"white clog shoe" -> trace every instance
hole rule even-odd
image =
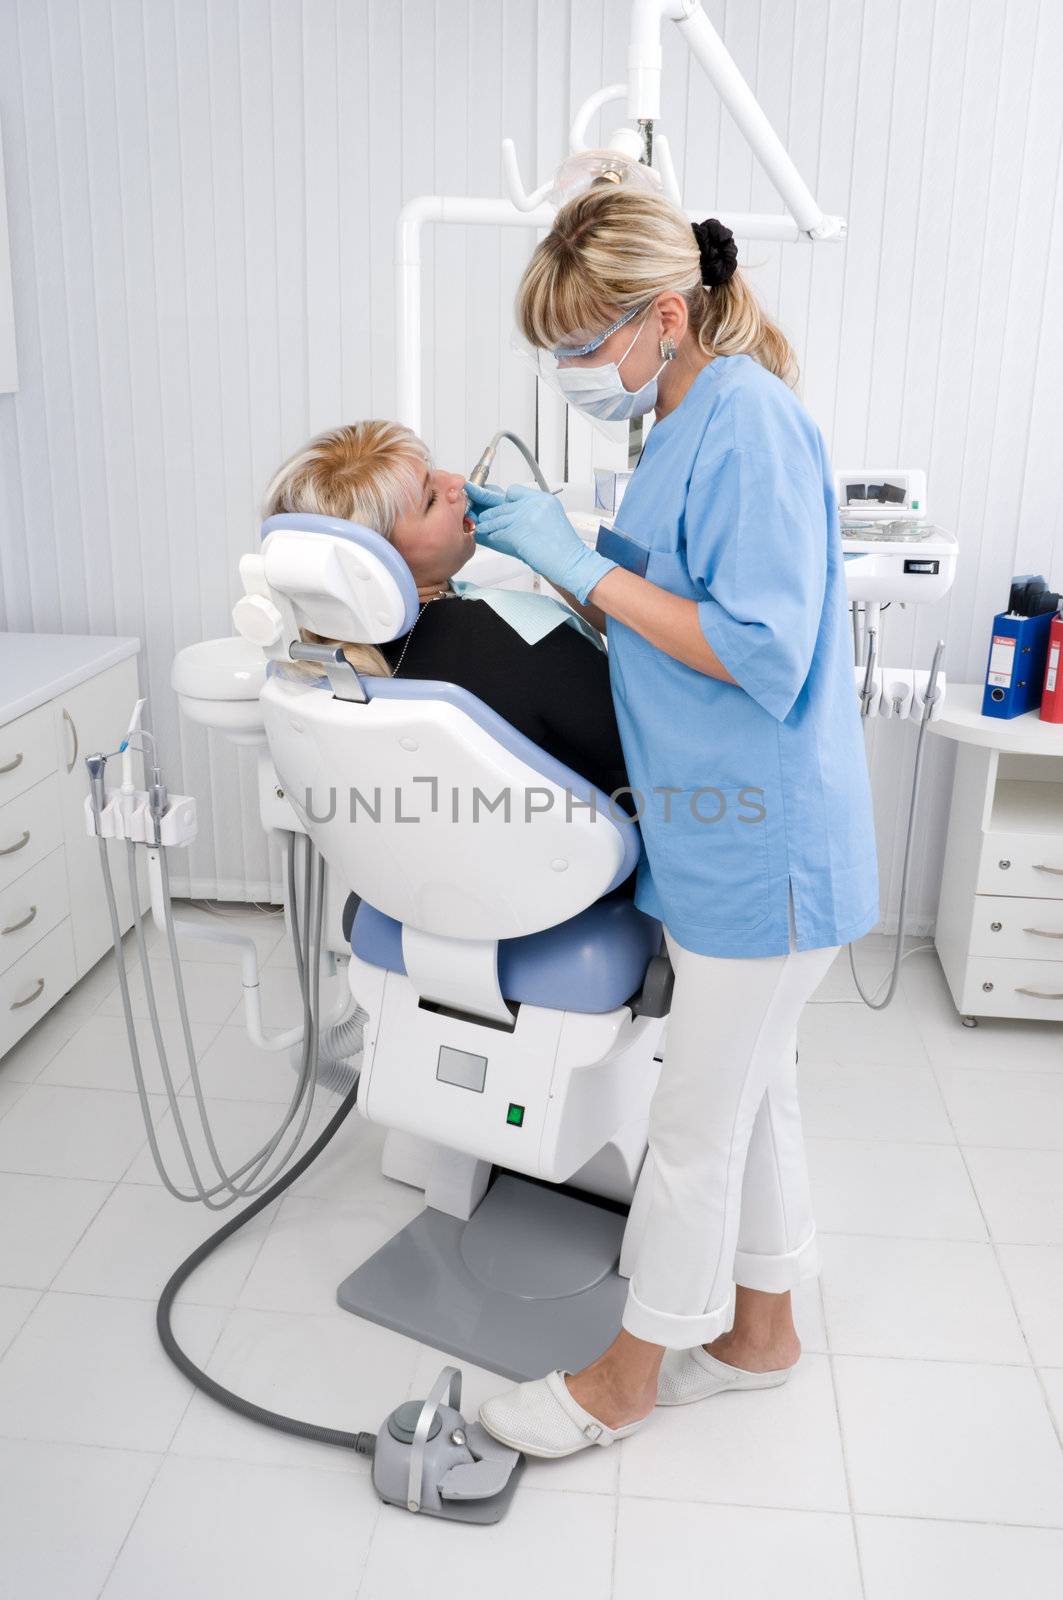
[[[635,1432],[653,1414],[616,1429],[611,1429],[580,1406],[565,1384],[566,1373],[556,1369],[541,1379],[525,1382],[485,1402],[480,1408],[479,1419],[485,1430],[499,1441],[528,1455],[546,1458],[564,1457],[592,1445],[606,1446]]]
[[[790,1377],[791,1368],[760,1372],[751,1372],[726,1364],[698,1346],[688,1350],[667,1350],[663,1359],[658,1381],[657,1405],[673,1405],[686,1404],[730,1390],[762,1389],[780,1385]]]

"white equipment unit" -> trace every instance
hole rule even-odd
[[[1063,1020],[1063,742],[1057,725],[1041,721],[1036,710],[1007,721],[981,716],[982,685],[954,686],[943,716],[932,725],[935,733],[955,741],[958,747],[935,942],[956,1007],[969,1025],[980,1016]]]

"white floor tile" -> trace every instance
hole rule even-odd
[[[0,1076],[0,1121],[22,1095],[29,1085],[16,1081],[6,1081]]]
[[[301,1196],[286,1196],[239,1295],[240,1307],[326,1315],[335,1305],[337,1285],[423,1209],[423,1195],[410,1187],[392,1183],[384,1204],[374,1205],[354,1196],[342,1202]]]
[[[95,1600],[158,1468],[160,1456],[61,1444],[0,1440],[0,1549],[3,1553],[0,1592],[14,1600]]]
[[[208,1100],[207,1107],[216,1147],[223,1165],[232,1173],[271,1140],[280,1124],[282,1108],[275,1104],[249,1101]],[[181,1096],[180,1107],[187,1135],[201,1179],[209,1189],[219,1181],[201,1128],[197,1105],[190,1096]],[[158,1143],[167,1170],[181,1188],[190,1188],[187,1165],[168,1106],[159,1115],[157,1126]],[[147,1142],[124,1173],[125,1182],[154,1185],[161,1183]],[[332,1096],[320,1095],[301,1147],[305,1148],[327,1119],[334,1104]],[[295,1127],[288,1130],[286,1139],[291,1139]],[[268,1171],[276,1165],[272,1158]]]
[[[0,1124],[0,1171],[29,1173],[60,1177],[117,1181],[146,1141],[140,1102],[135,1093],[36,1084],[30,1086]],[[152,1111],[161,1113],[165,1103],[159,1096],[151,1096]]]
[[[4,1352],[19,1330],[40,1298],[40,1290],[31,1289],[0,1287],[0,1356]]]
[[[0,1173],[0,1218],[5,1219],[0,1231],[0,1284],[42,1289],[47,1288],[111,1192],[111,1183],[48,1178],[41,1176]]]
[[[938,1078],[958,1140],[964,1145],[1063,1150],[1063,1073],[1037,1073],[1024,1070],[1023,1057],[1017,1052],[1012,1065],[1005,1070],[975,1068],[939,1067]]]
[[[497,1600],[501,1591],[507,1600],[610,1600],[616,1505],[613,1496],[582,1495],[569,1497],[559,1492],[525,1490],[521,1484],[504,1519],[495,1525],[464,1527],[432,1517],[419,1518],[411,1531],[409,1514],[395,1507],[383,1506],[374,1535],[358,1600],[387,1600],[428,1593],[445,1573],[464,1600]]]
[[[283,1104],[290,1100],[297,1078],[290,1051],[272,1052],[261,1048],[253,1043],[242,1024],[226,1024],[218,1031],[200,1058],[199,1073],[204,1092],[210,1098],[263,1101]]]
[[[620,1466],[620,1493],[720,1503],[840,1511],[849,1509],[834,1396],[827,1357],[805,1355],[786,1384],[772,1389],[725,1394],[685,1406],[661,1408],[645,1429],[623,1442]]]
[[[63,1001],[51,1011],[0,1059],[0,1083],[30,1083],[36,1080],[46,1065],[63,1045],[77,1030],[83,1018]]]
[[[1048,1397],[1049,1404],[1055,1419],[1059,1433],[1063,1438],[1063,1369],[1041,1368],[1041,1375]]]
[[[867,1600],[942,1600],[943,1596],[962,1596],[964,1600],[1000,1600],[1001,1595],[1036,1600],[1063,1592],[1063,1532],[1038,1528],[1022,1528],[924,1520],[863,1516],[856,1518]]]
[[[190,961],[183,964],[183,979],[188,1015],[193,1022],[222,1024],[241,1002],[240,968],[228,963]],[[179,1015],[173,974],[168,959],[150,959],[150,966],[158,1013],[162,1019],[173,1019]],[[149,1015],[142,972],[135,954],[127,957],[130,999],[134,1017],[145,1018]],[[97,1008],[101,1015],[123,1016],[123,1004],[120,992],[116,985]]]
[[[959,1151],[946,1146],[866,1140],[808,1140],[814,1210],[820,1231],[911,1237],[983,1240],[987,1230]]]
[[[803,1128],[808,1137],[849,1138],[954,1144],[955,1138],[933,1074],[927,1065],[907,1066],[856,1061],[846,1063],[816,1058],[799,1063],[799,1083]]]
[[[231,1314],[206,1367],[211,1377],[255,1403],[295,1418],[350,1431],[376,1431],[389,1411],[406,1399],[420,1348],[402,1336],[332,1307],[331,1315],[317,1317],[239,1310]],[[281,1465],[312,1466],[329,1471],[369,1473],[369,1460],[347,1450],[293,1437],[243,1418],[197,1391],[171,1445],[172,1453]]]
[[[44,1068],[37,1080],[38,1084],[135,1092],[135,1079],[124,1018],[96,1013],[81,1023],[75,1033]],[[153,1029],[145,1018],[135,1022],[141,1065],[149,1092],[164,1094],[164,1085]],[[187,1051],[181,1027],[176,1018],[161,1022],[161,1031],[174,1084],[179,1093],[188,1080]],[[194,1023],[191,1028],[194,1049],[200,1059],[218,1030],[218,1025]]]
[[[904,993],[898,992],[890,1006],[882,1011],[872,1011],[862,1003],[847,1005],[809,1003],[802,1014],[798,1032],[800,1057],[838,1059],[852,1064],[889,1063],[910,1066],[928,1061],[915,1020]]]
[[[64,1292],[156,1300],[175,1269],[201,1241],[223,1225],[232,1213],[211,1213],[198,1203],[182,1203],[160,1186],[120,1184],[115,1187],[54,1281],[53,1288]],[[248,1223],[198,1268],[181,1292],[181,1302],[231,1307],[268,1232],[272,1214],[268,1211]]]
[[[621,1499],[617,1529],[615,1600],[645,1600],[645,1596],[711,1596],[717,1600],[860,1600],[861,1587],[851,1520],[848,1515],[693,1504],[625,1496]]]
[[[159,1344],[154,1325],[155,1307],[152,1303],[52,1293],[45,1295],[0,1361],[0,1436],[105,1445],[120,1449],[165,1451],[192,1395],[192,1387],[171,1364]],[[193,1359],[202,1365],[217,1337],[224,1314],[212,1308],[179,1305],[174,1320],[175,1333]]]
[[[999,1261],[1014,1297],[1020,1321],[1035,1365],[1063,1367],[1063,1246],[1035,1245],[999,1245],[998,1250]]]
[[[995,1149],[971,1146],[966,1153],[971,1176],[994,1239],[999,1242],[1031,1244],[1063,1244],[1063,1158],[1055,1151]],[[18,1106],[5,1121],[18,1114]],[[0,1123],[0,1136],[5,1125]]]
[[[834,1362],[854,1510],[888,1515],[1063,1526],[1063,1456],[1034,1371],[1012,1367],[839,1356]]]
[[[291,1194],[326,1199],[347,1200],[355,1191],[369,1198],[382,1198],[396,1187],[396,1180],[385,1179],[380,1169],[386,1130],[364,1119],[356,1108],[341,1127],[326,1149],[293,1186]],[[407,1185],[399,1185],[411,1192],[423,1194]]]
[[[822,1285],[831,1349],[836,1353],[1028,1365],[1028,1353],[993,1247],[987,1243],[826,1235],[821,1237]]]
[[[313,1470],[170,1458],[161,1467],[100,1598],[109,1600],[231,1600],[240,1595],[255,1595],[260,1600],[287,1600],[304,1596],[319,1600],[353,1600],[378,1508],[369,1486],[355,1494],[346,1475]]]
[[[118,968],[113,952],[109,950],[75,985],[62,1000],[56,1009],[73,1019],[82,1020],[93,1013],[101,1002],[118,986]],[[127,937],[126,946],[132,953]]]

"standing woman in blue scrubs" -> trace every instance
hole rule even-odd
[[[648,191],[598,184],[563,207],[528,265],[518,295],[518,319],[528,340],[553,361],[568,402],[605,420],[657,415],[614,526],[587,549],[554,497],[526,489],[491,491],[468,486],[480,543],[525,559],[608,635],[612,693],[644,841],[635,904],[662,921],[676,979],[663,1068],[650,1113],[649,1146],[628,1222],[638,1247],[620,1332],[608,1350],[579,1373],[555,1372],[489,1400],[480,1414],[489,1432],[530,1453],[556,1457],[633,1432],[656,1407],[784,1382],[801,1353],[791,1314],[791,1290],[819,1270],[797,1095],[796,1030],[801,1012],[842,945],[869,932],[880,916],[872,808],[854,683],[842,553],[830,463],[820,431],[794,394],[794,354],[741,278],[732,234],[716,220],[692,226],[675,206]]]

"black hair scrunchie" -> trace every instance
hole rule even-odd
[[[734,275],[738,265],[738,253],[733,232],[717,219],[710,218],[691,225],[699,249],[702,283],[708,287],[717,287],[727,282]]]

